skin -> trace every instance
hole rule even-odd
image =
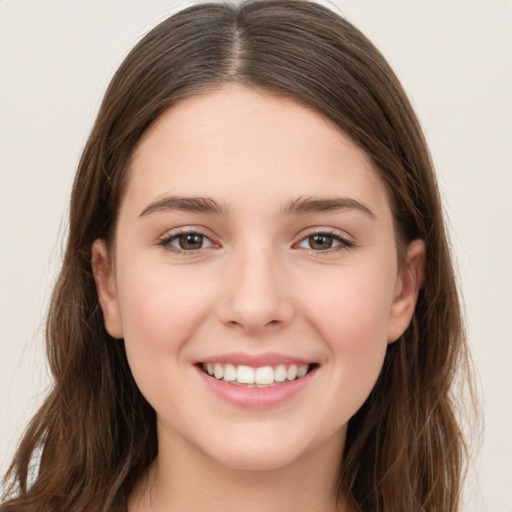
[[[136,382],[157,413],[159,454],[145,481],[133,494],[129,510],[226,510],[263,511],[350,510],[344,499],[336,499],[336,484],[348,421],[368,397],[380,372],[388,343],[394,342],[409,324],[423,278],[424,244],[416,240],[407,247],[404,264],[398,264],[392,215],[386,189],[368,158],[346,135],[313,111],[292,100],[233,86],[185,99],[164,113],[146,134],[136,150],[121,204],[115,238],[110,250],[102,239],[93,244],[93,267],[107,331],[116,338],[124,338],[130,365]],[[214,395],[203,381],[194,363],[227,351],[256,354],[270,351],[297,357],[319,364],[305,388],[284,403],[268,408],[241,408]],[[198,212],[153,205],[170,196],[209,197],[225,208],[226,212]],[[323,211],[283,212],[294,200],[310,198],[349,198],[349,207]],[[180,241],[175,236],[178,229],[202,233],[197,250],[188,246],[179,253]],[[327,238],[311,238],[316,233],[327,233]]]

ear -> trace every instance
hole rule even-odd
[[[92,244],[92,266],[99,302],[103,312],[105,327],[108,333],[115,338],[123,338],[123,329],[120,311],[118,302],[114,270],[112,260],[107,246],[105,240],[99,239]]]
[[[424,241],[419,239],[411,242],[407,248],[406,254],[396,282],[388,326],[388,344],[397,340],[407,328],[413,316],[419,292],[423,284],[425,269],[425,246]]]

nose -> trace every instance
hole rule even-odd
[[[233,256],[227,267],[222,294],[218,309],[222,322],[227,325],[240,328],[248,334],[260,334],[269,330],[273,330],[288,324],[293,316],[293,307],[284,267],[277,257],[269,251],[257,251]]]

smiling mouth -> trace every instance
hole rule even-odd
[[[314,363],[301,365],[291,364],[281,364],[274,366],[253,367],[242,365],[211,363],[200,363],[198,366],[204,373],[217,380],[225,382],[235,386],[265,388],[278,386],[291,381],[299,380],[317,368],[318,364]]]

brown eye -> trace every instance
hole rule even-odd
[[[206,238],[202,235],[197,233],[189,233],[183,234],[178,236],[177,239],[180,249],[187,250],[197,250],[203,248],[204,238]]]
[[[319,233],[308,237],[308,241],[310,249],[319,250],[325,250],[329,249],[333,247],[335,241],[333,237],[326,234]]]
[[[177,253],[191,253],[195,251],[199,251],[216,246],[207,236],[199,232],[191,231],[180,232],[167,236],[158,243],[167,249]]]
[[[351,240],[344,237],[344,236],[329,232],[316,232],[318,233],[313,233],[303,239],[299,242],[298,247],[311,250],[318,252],[325,251],[336,251],[346,249],[351,247],[355,244]]]

